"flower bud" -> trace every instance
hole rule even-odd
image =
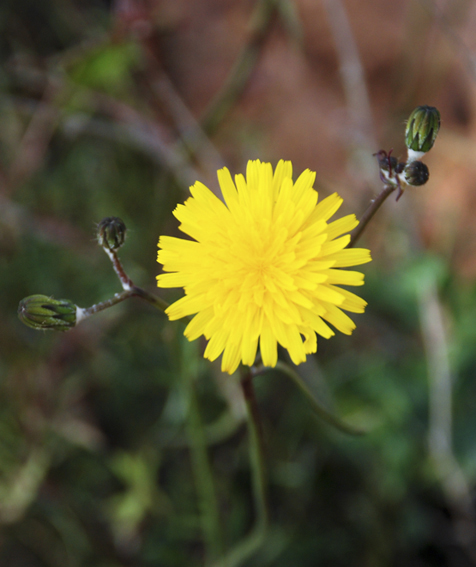
[[[440,127],[440,112],[434,107],[424,105],[416,107],[411,114],[406,125],[405,138],[405,142],[408,149],[423,154],[429,151],[433,146]]]
[[[69,300],[55,300],[54,298],[38,294],[26,297],[20,301],[18,309],[18,315],[21,321],[28,326],[37,330],[49,330],[66,331],[72,328],[76,325],[77,311],[77,306]]]
[[[398,160],[394,157],[389,155],[384,151],[380,151],[377,155],[378,162],[380,169],[387,172],[391,171],[394,172],[398,164]]]
[[[423,185],[428,181],[429,177],[429,171],[427,166],[423,162],[419,161],[413,161],[408,163],[405,167],[404,172],[404,177],[407,184],[414,186],[419,186]]]
[[[113,251],[118,249],[124,244],[126,233],[126,226],[122,219],[115,217],[107,217],[98,224],[97,234],[98,242],[102,247]]]

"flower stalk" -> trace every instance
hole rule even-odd
[[[348,248],[354,247],[366,228],[368,224],[380,207],[393,191],[395,191],[397,187],[396,185],[387,184],[376,198],[372,200],[368,207],[362,216],[357,227],[351,232],[351,239],[347,247]]]
[[[253,495],[256,517],[254,525],[250,533],[227,554],[213,565],[213,567],[237,567],[241,565],[245,565],[247,560],[259,550],[265,539],[268,527],[267,482],[264,447],[262,429],[252,380],[255,374],[252,369],[244,370],[240,381],[247,412],[247,422],[249,438],[249,449]]]
[[[138,297],[146,301],[154,307],[163,312],[168,306],[167,302],[135,285],[131,283],[131,287],[120,293],[116,294],[111,298],[87,308],[78,308],[76,323],[77,324],[90,316],[120,303],[132,297]]]

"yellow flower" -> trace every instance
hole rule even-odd
[[[225,203],[198,181],[190,189],[192,196],[173,213],[181,223],[179,229],[194,240],[160,236],[158,262],[163,264],[164,273],[158,276],[158,286],[166,288],[183,287],[186,294],[166,310],[169,320],[175,320],[195,314],[183,333],[191,341],[203,335],[209,340],[204,356],[213,361],[223,353],[221,368],[224,372],[233,373],[241,362],[246,365],[253,365],[259,344],[263,364],[272,368],[276,365],[278,343],[288,350],[293,363],[300,364],[306,360],[306,355],[317,351],[317,334],[327,338],[335,334],[327,323],[346,334],[351,334],[356,325],[342,310],[362,314],[366,305],[365,300],[338,286],[363,286],[363,273],[339,269],[370,262],[370,252],[365,249],[345,249],[351,239],[347,233],[359,223],[353,214],[328,223],[341,204],[343,199],[335,193],[318,203],[318,194],[313,188],[315,173],[306,169],[293,184],[291,163],[280,160],[273,175],[271,164],[257,161],[248,161],[246,176],[236,175],[234,183],[227,167],[218,171],[218,179]]]

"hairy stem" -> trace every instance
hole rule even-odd
[[[131,290],[134,285],[131,279],[127,276],[121,263],[115,251],[108,248],[104,246],[103,249],[110,259],[113,265],[115,271],[119,279],[124,290]]]
[[[94,314],[111,307],[133,296],[134,295],[132,290],[128,290],[121,293],[115,294],[112,298],[102,302],[93,305],[93,306],[86,308],[78,308],[78,312],[76,324]]]

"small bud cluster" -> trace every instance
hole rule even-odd
[[[131,293],[115,294],[114,298],[85,309],[80,308],[71,301],[63,299],[57,300],[49,296],[38,294],[29,296],[21,300],[18,307],[18,317],[26,325],[36,330],[47,330],[66,331],[74,327],[81,321],[93,314],[111,306],[131,296]],[[100,222],[97,227],[97,239],[99,244],[113,262],[113,266],[126,292],[130,292],[135,287],[124,271],[116,253],[125,241],[126,229],[125,223],[119,217],[107,217]]]
[[[400,162],[388,152],[382,150],[376,154],[379,164],[381,180],[385,183],[399,188],[397,201],[403,193],[402,185],[419,186],[423,185],[429,180],[429,171],[427,166],[420,160],[434,145],[440,126],[440,112],[434,107],[423,105],[414,109],[406,123],[405,140],[408,151],[407,162]]]

